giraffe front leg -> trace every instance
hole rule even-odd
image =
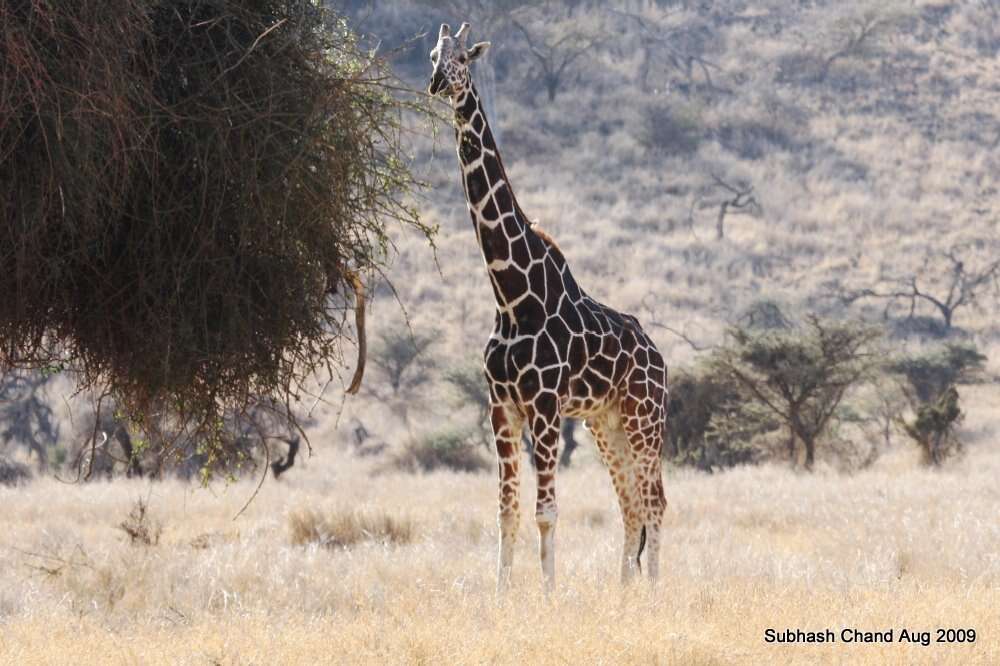
[[[532,416],[533,453],[537,482],[536,521],[539,533],[539,553],[545,589],[547,593],[553,589],[555,580],[555,531],[557,519],[557,511],[555,479],[559,450],[560,418],[554,406],[552,410],[536,410]]]
[[[491,408],[491,422],[494,433],[498,467],[499,503],[498,521],[500,530],[497,583],[497,591],[501,594],[509,587],[514,554],[514,549],[520,521],[519,478],[520,447],[523,418],[513,409],[500,404],[494,404]]]

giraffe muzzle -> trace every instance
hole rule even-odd
[[[442,91],[447,89],[445,77],[439,72],[435,72],[429,85],[428,90],[428,95],[435,96],[439,95]]]

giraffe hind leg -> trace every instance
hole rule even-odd
[[[592,434],[603,461],[607,467],[618,498],[623,523],[624,533],[621,568],[621,578],[623,583],[630,582],[641,569],[641,556],[644,543],[643,532],[643,516],[640,510],[636,473],[626,435],[616,414],[606,414],[586,421]]]
[[[625,429],[636,472],[638,500],[640,508],[643,535],[647,547],[646,558],[647,575],[651,581],[655,581],[659,574],[659,549],[661,540],[662,522],[666,507],[666,502],[662,479],[661,456],[663,431],[661,410],[655,409],[648,413],[625,419]]]

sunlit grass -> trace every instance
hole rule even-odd
[[[809,476],[775,465],[711,475],[670,472],[661,584],[653,591],[644,583],[623,590],[618,583],[619,522],[607,473],[587,457],[559,478],[561,509],[557,538],[557,588],[549,600],[542,595],[533,521],[523,520],[511,592],[502,601],[495,598],[495,481],[489,474],[369,474],[375,465],[326,449],[279,483],[268,481],[242,518],[232,519],[255,486],[252,480],[203,490],[175,482],[126,481],[69,486],[48,479],[0,492],[5,528],[0,534],[0,663],[294,663],[301,662],[480,663],[484,662],[713,663],[804,661],[838,663],[992,663],[1000,657],[996,608],[1000,607],[1000,525],[996,519],[1000,457],[983,446],[941,471],[921,469],[911,451],[895,451],[864,472],[848,477],[824,468]],[[903,627],[931,631],[938,627],[975,628],[980,637],[974,645],[772,646],[762,641],[765,628],[882,630]],[[133,546],[117,526],[147,494],[150,513],[164,526],[159,544]],[[526,478],[526,505],[534,483]]]

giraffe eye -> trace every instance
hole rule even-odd
[[[458,57],[458,59],[459,63],[464,64],[467,62],[468,58],[467,56],[463,54]]]

